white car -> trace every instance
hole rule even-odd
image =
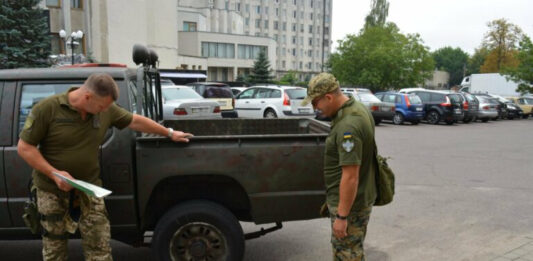
[[[235,106],[240,118],[274,118],[297,117],[314,117],[315,115],[312,105],[310,104],[302,107],[301,103],[307,94],[307,90],[301,87],[283,86],[253,86],[240,93],[236,98]]]
[[[236,96],[240,93],[248,88],[249,87],[231,87],[232,92],[234,96]]]
[[[193,119],[221,118],[221,114],[220,105],[215,101],[205,99],[191,88],[187,86],[166,85],[162,86],[163,110],[163,120],[170,120]]]

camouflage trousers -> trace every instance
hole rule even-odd
[[[69,193],[62,192],[56,193],[52,193],[38,189],[37,190],[38,211],[45,217],[41,220],[43,230],[42,244],[43,242],[43,260],[67,260],[67,253],[68,237],[61,238],[60,236],[75,232],[78,227],[82,238],[82,246],[85,260],[112,260],[110,241],[110,227],[103,198],[90,197],[83,193],[79,193],[79,205],[81,210],[81,214],[78,222],[76,222],[69,216]],[[46,217],[64,217],[54,219]]]
[[[342,239],[336,238],[332,232],[331,239],[333,254],[333,261],[363,261],[365,260],[363,243],[365,238],[372,207],[369,207],[350,214],[347,219],[348,224],[347,229],[347,236]],[[330,208],[330,216],[332,227],[335,219],[336,208]]]

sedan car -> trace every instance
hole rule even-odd
[[[215,101],[205,99],[189,87],[185,86],[166,85],[162,87],[163,109],[163,119],[168,120],[196,119],[217,118],[221,118],[221,112],[220,105]]]
[[[371,112],[374,119],[375,125],[380,124],[382,120],[393,120],[395,113],[396,108],[394,103],[383,102],[374,95],[366,92],[356,93],[355,97],[358,97],[358,100],[362,102]]]
[[[186,84],[193,89],[204,98],[212,100],[217,102],[220,104],[222,116],[224,118],[237,118],[238,114],[234,108],[235,103],[234,96],[232,91],[228,85],[223,83],[209,82],[197,82],[195,83],[190,83]]]
[[[491,119],[498,117],[498,108],[499,104],[492,98],[486,96],[480,95],[475,95],[477,99],[479,102],[479,108],[477,116],[476,114],[476,119],[478,119],[482,121],[482,122],[486,122]]]
[[[288,86],[253,86],[240,93],[236,98],[236,102],[235,107],[240,117],[255,118],[274,118],[297,117],[314,117],[315,115],[312,105],[301,106],[301,104],[307,93],[305,88]]]

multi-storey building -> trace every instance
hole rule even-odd
[[[289,71],[296,71],[300,80],[309,80],[311,76],[323,70],[323,65],[329,57],[331,46],[331,16],[332,0],[180,0],[178,9],[180,58],[181,68],[208,68],[208,80],[234,80],[239,74],[248,74],[258,53],[261,49],[266,51],[275,74],[279,77]]]

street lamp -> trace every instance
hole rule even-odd
[[[72,66],[74,63],[74,40],[80,39],[83,38],[83,33],[80,29],[76,32],[72,32],[70,36],[70,37],[67,38],[67,34],[66,34],[65,30],[60,30],[59,34],[61,38],[63,38],[65,42],[65,46],[69,38],[70,40],[70,42],[72,54]]]

